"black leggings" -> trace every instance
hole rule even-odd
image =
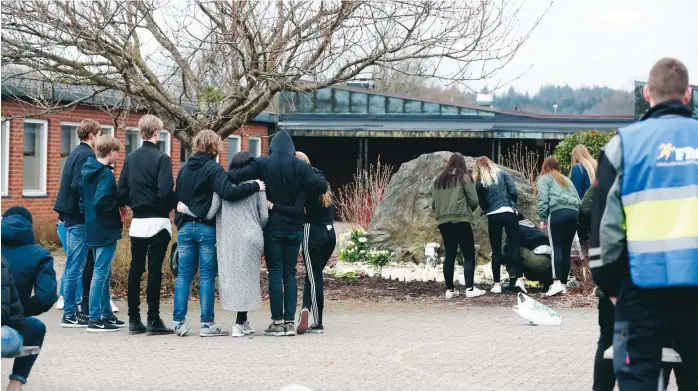
[[[311,309],[314,319],[316,325],[322,325],[322,316],[324,304],[323,281],[323,270],[327,264],[334,250],[336,243],[336,235],[332,225],[316,224],[305,224],[302,246],[303,257],[306,269],[306,273],[303,292],[303,308]]]
[[[236,318],[236,324],[241,325],[243,325],[247,320],[247,311],[243,311],[245,312],[238,312]]]
[[[438,227],[443,239],[445,248],[445,258],[443,271],[446,286],[448,290],[454,290],[454,270],[457,251],[460,245],[464,260],[464,270],[466,289],[473,287],[475,262],[475,251],[473,231],[470,223],[463,222],[457,223],[448,223],[440,224]]]
[[[548,218],[547,229],[550,242],[553,249],[552,270],[553,280],[560,280],[564,285],[568,281],[571,264],[571,250],[578,223],[578,212],[571,209],[560,209],[551,213]]]
[[[494,283],[500,283],[500,276],[501,266],[504,260],[502,253],[502,231],[506,231],[506,242],[512,265],[515,275],[511,276],[516,278],[523,277],[523,269],[521,261],[520,251],[519,227],[517,214],[508,212],[487,215],[488,221],[488,230],[492,253],[492,264]]]

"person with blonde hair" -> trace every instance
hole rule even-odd
[[[174,183],[171,158],[157,147],[160,133],[165,125],[157,116],[148,114],[141,117],[138,123],[140,134],[143,141],[142,146],[127,156],[119,180],[118,190],[120,206],[130,206],[134,212],[129,231],[131,241],[131,263],[128,274],[128,299],[129,333],[134,334],[160,335],[171,334],[172,330],[166,327],[160,316],[160,296],[162,277],[162,266],[172,235],[171,223],[169,216],[175,205]],[[141,280],[147,264],[148,271],[146,292],[148,308],[146,326],[142,323],[140,313]]]
[[[579,144],[573,148],[571,155],[571,163],[572,167],[570,173],[570,178],[576,189],[580,199],[584,199],[584,195],[590,189],[596,178],[597,162],[590,154],[586,146]],[[580,242],[583,246],[587,247],[591,231],[591,220],[587,214],[580,213],[577,231]]]
[[[506,241],[510,254],[510,259],[515,275],[510,277],[516,280],[515,284],[510,284],[515,290],[526,293],[525,285],[523,279],[523,269],[520,256],[520,246],[518,216],[516,211],[517,191],[513,180],[508,172],[501,169],[485,155],[476,160],[473,176],[475,181],[479,204],[483,214],[487,216],[489,237],[492,250],[492,267],[494,282],[491,292],[496,294],[501,293],[500,273],[504,259],[502,253],[502,231],[506,231]]]
[[[173,327],[175,335],[182,336],[187,335],[189,328],[185,323],[192,280],[196,271],[196,265],[198,260],[200,279],[201,326],[200,336],[205,337],[224,336],[230,333],[214,323],[214,305],[215,281],[217,273],[216,244],[216,219],[207,216],[212,204],[214,191],[222,200],[231,201],[239,200],[250,196],[257,192],[265,191],[264,182],[256,181],[235,186],[227,180],[226,173],[222,166],[215,161],[221,139],[213,130],[203,130],[198,133],[193,142],[194,155],[182,166],[177,177],[175,199],[187,206],[192,215],[178,211],[175,220],[178,230],[177,246],[179,255],[178,270],[174,295]]]
[[[307,193],[305,200],[305,221],[301,248],[306,269],[301,312],[297,330],[298,334],[310,333],[321,334],[325,331],[322,319],[324,304],[323,281],[323,270],[326,266],[336,246],[336,234],[334,228],[334,205],[331,191],[328,183],[327,191]],[[295,157],[304,161],[310,165],[310,160],[304,153],[297,151]],[[315,176],[325,179],[324,173],[311,165]],[[314,323],[309,326],[309,313],[312,309]],[[270,207],[273,212],[275,207],[271,203]]]
[[[561,174],[559,161],[552,156],[545,159],[542,166],[541,173],[537,183],[538,195],[538,206],[541,228],[548,233],[550,245],[553,249],[552,270],[553,283],[545,295],[552,296],[561,293],[566,293],[566,285],[570,269],[571,249],[578,223],[578,214],[581,201],[570,179]]]

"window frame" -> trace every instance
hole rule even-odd
[[[68,154],[70,154],[75,147],[80,144],[80,141],[76,132],[75,136],[75,139],[76,143],[72,143],[72,133],[71,136],[71,141]],[[60,123],[60,127],[65,126],[71,126],[76,128],[76,131],[80,124],[76,122],[66,121],[61,121]],[[61,152],[61,157],[65,157],[62,154]],[[61,139],[62,137],[62,131],[61,133]]]
[[[227,142],[226,146],[227,152],[227,160],[228,166],[230,165],[233,155],[238,152],[242,151],[242,141],[240,135],[229,135],[227,138]],[[237,140],[238,150],[234,152],[230,150],[229,145],[230,147],[230,139],[235,139]]]
[[[24,125],[28,123],[31,124],[37,124],[42,125],[43,133],[43,137],[41,142],[40,149],[43,153],[40,160],[40,166],[41,172],[39,181],[40,185],[38,190],[26,190],[24,187],[24,180],[22,187],[22,195],[26,197],[40,197],[47,196],[47,177],[48,173],[47,166],[48,161],[47,157],[48,153],[48,120],[38,119],[24,119],[22,126],[23,137],[25,133]]]
[[[259,157],[263,154],[261,152],[262,146],[262,141],[261,137],[257,136],[249,136],[248,141],[248,150],[252,155],[254,158]],[[254,140],[253,139],[258,141],[258,145],[257,149],[256,154],[251,151],[250,148],[250,140]]]
[[[127,127],[125,130],[125,140],[129,137],[129,132],[134,131],[137,135],[137,139],[136,148],[132,152],[139,148],[143,145],[143,140],[140,134],[140,131],[138,127]],[[166,134],[166,140],[164,140],[165,144],[165,153],[169,156],[171,156],[171,135],[170,131],[166,129],[162,129],[159,134]],[[125,152],[125,145],[124,150]]]
[[[3,178],[3,182],[0,186],[0,196],[9,196],[9,172],[10,136],[11,120],[6,120],[3,116],[1,119],[1,127],[0,131],[3,135],[6,141],[6,145],[2,148],[2,162],[3,168],[2,172]]]
[[[102,129],[102,134],[105,129],[109,130],[107,134],[113,137],[115,137],[115,130],[113,125],[100,125],[101,131]]]

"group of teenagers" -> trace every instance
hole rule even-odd
[[[465,157],[457,152],[452,155],[434,183],[432,207],[435,212],[438,228],[442,236],[445,248],[444,273],[447,300],[461,293],[454,289],[454,267],[459,247],[463,256],[465,280],[465,295],[469,298],[481,296],[487,292],[474,286],[475,254],[475,245],[472,225],[475,212],[478,207],[487,218],[489,239],[492,250],[492,270],[494,281],[491,293],[498,294],[503,291],[500,277],[502,265],[506,265],[510,275],[509,287],[516,291],[527,293],[523,277],[540,281],[547,289],[546,296],[552,296],[567,292],[567,285],[571,268],[571,257],[574,238],[578,234],[581,243],[589,239],[590,223],[586,213],[581,213],[583,201],[592,202],[585,196],[594,181],[597,164],[585,146],[580,144],[573,149],[571,157],[572,166],[569,178],[562,174],[559,161],[554,157],[547,157],[543,162],[537,184],[538,212],[541,225],[537,227],[517,210],[518,195],[514,180],[506,170],[499,167],[487,157],[483,156],[477,159],[472,170],[467,167]],[[526,262],[532,257],[534,265],[538,258],[549,261],[541,269]]]
[[[59,214],[58,232],[67,256],[66,268],[61,280],[62,328],[86,328],[88,332],[108,332],[121,330],[127,324],[115,316],[110,294],[112,264],[129,207],[133,214],[128,232],[131,244],[131,261],[128,277],[128,329],[131,334],[161,335],[166,334],[186,335],[191,328],[185,323],[192,284],[198,268],[201,312],[200,336],[244,336],[255,332],[246,313],[261,307],[260,267],[263,253],[266,261],[272,322],[264,331],[265,335],[281,336],[323,332],[323,271],[335,247],[332,195],[323,173],[311,165],[306,155],[295,150],[291,137],[284,130],[274,135],[268,156],[254,158],[247,150],[233,154],[227,171],[218,163],[220,136],[210,130],[200,131],[192,141],[193,156],[180,168],[175,184],[170,157],[156,146],[164,122],[154,115],[144,115],[137,124],[143,145],[127,156],[117,183],[113,171],[122,146],[117,138],[101,134],[99,122],[89,119],[82,121],[77,131],[80,143],[67,157],[54,210]],[[172,327],[168,327],[160,316],[160,298],[163,262],[173,235],[170,216],[174,209],[177,232],[175,252],[176,276]],[[216,276],[221,305],[224,309],[238,312],[231,331],[215,322],[214,311]],[[296,325],[297,290],[296,265],[301,247],[307,273],[301,313]],[[146,286],[147,320],[144,325],[140,315],[142,277],[147,268],[148,273]],[[84,290],[90,294],[82,300]],[[315,321],[310,322],[311,310]]]

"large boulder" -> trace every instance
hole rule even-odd
[[[433,182],[445,166],[452,152],[437,152],[422,155],[412,161],[402,164],[398,172],[393,176],[373,217],[369,229],[372,245],[376,248],[395,252],[396,261],[421,263],[425,261],[424,252],[424,244],[431,242],[443,243],[431,207]],[[515,180],[518,193],[518,209],[528,218],[535,222],[538,218],[536,202],[532,188],[527,179],[517,172],[501,167],[509,172]],[[475,213],[473,228],[476,244],[479,248],[479,257],[489,259],[491,251],[487,229],[487,221],[479,209]],[[474,169],[475,158],[465,157],[468,168]]]

